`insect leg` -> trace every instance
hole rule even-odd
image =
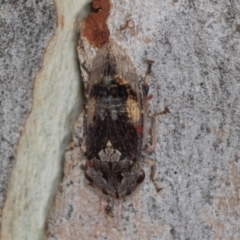
[[[150,165],[151,168],[150,173],[150,178],[153,183],[156,190],[158,192],[163,189],[161,188],[160,188],[156,182],[154,176],[155,178],[156,168],[156,163],[152,160],[148,159],[144,161],[149,165]]]
[[[144,126],[143,133],[143,143],[142,147],[144,148],[146,144],[146,126],[148,107],[148,100],[150,100],[152,96],[148,96],[149,86],[148,84],[149,82],[151,70],[151,67],[153,63],[154,62],[149,60],[148,62],[148,66],[145,77],[143,85],[143,122]],[[149,148],[148,147],[148,152],[152,152],[155,148],[156,142],[156,116],[164,114],[169,113],[169,109],[166,107],[163,112],[160,112],[153,114],[152,118],[151,135],[151,144]],[[157,192],[159,192],[162,188],[159,187],[154,179],[156,170],[156,163],[152,160],[148,160],[150,159],[146,160],[145,160],[151,168],[150,177],[150,178],[154,185]]]
[[[156,141],[156,118],[158,115],[162,115],[170,112],[168,108],[166,106],[165,109],[163,112],[160,112],[153,114],[152,119],[151,136],[152,140],[151,145],[148,149],[147,152],[151,152],[155,149]],[[154,178],[155,177],[156,167],[156,163],[152,160],[148,160],[150,159],[146,160],[145,160],[150,166],[151,167],[150,178],[154,185],[157,192],[159,192],[162,188],[159,187],[156,182]]]
[[[149,95],[148,97],[149,86],[149,82],[151,71],[151,67],[154,62],[155,61],[149,60],[148,61],[148,65],[145,76],[143,86],[142,84],[143,96],[143,138],[142,147],[144,150],[146,143],[146,123],[147,119],[148,105]]]
[[[154,151],[156,143],[156,117],[160,115],[167,114],[165,113],[170,113],[169,109],[166,106],[164,110],[165,111],[154,113],[156,114],[153,114],[152,118],[151,133],[151,144],[149,148],[148,147],[148,152],[150,152]]]

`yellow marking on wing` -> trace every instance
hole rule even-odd
[[[126,111],[129,118],[131,119],[133,123],[137,123],[139,121],[141,112],[140,111],[138,104],[139,103],[135,100],[131,98],[133,97],[129,96],[126,103]]]
[[[125,79],[124,80],[120,74],[116,74],[118,75],[114,76],[114,79],[116,79],[119,85],[126,85],[128,83]]]

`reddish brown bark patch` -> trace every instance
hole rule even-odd
[[[81,23],[81,29],[82,37],[85,37],[90,43],[99,48],[106,42],[108,41],[109,37],[109,30],[106,21],[109,15],[110,9],[110,5],[109,0],[93,0],[92,5],[93,8],[96,12],[91,13],[86,19],[85,21]]]

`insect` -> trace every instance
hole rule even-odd
[[[87,165],[85,171],[85,175],[89,182],[95,187],[99,189],[105,194],[109,195],[115,198],[122,198],[130,194],[145,178],[145,174],[139,163],[141,156],[142,150],[146,145],[146,133],[145,127],[147,110],[148,92],[149,87],[148,83],[151,70],[152,61],[148,61],[148,66],[144,82],[141,86],[133,65],[130,59],[121,47],[111,40],[101,47],[93,61],[92,68],[90,75],[86,97],[87,102],[86,107],[86,132],[84,144],[87,161]],[[150,151],[154,150],[155,142],[155,131],[152,130],[152,144]],[[158,113],[153,116],[153,124],[155,127],[156,116],[168,112],[167,107],[164,112]],[[151,178],[153,181],[153,173]]]

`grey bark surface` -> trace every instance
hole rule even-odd
[[[9,175],[15,160],[15,151],[17,142],[23,129],[23,125],[32,105],[32,99],[33,81],[36,73],[41,68],[42,62],[41,62],[43,53],[48,41],[53,34],[56,23],[55,17],[56,15],[54,6],[52,1],[44,0],[39,1],[1,1],[0,8],[0,95],[0,175],[0,218],[1,220],[3,203],[5,196]]]
[[[240,239],[240,140],[240,1],[187,1],[131,0],[127,1],[111,0],[112,6],[108,23],[111,38],[124,48],[131,59],[141,80],[146,71],[146,58],[155,61],[150,82],[150,93],[154,96],[149,105],[149,116],[168,107],[171,113],[158,118],[156,132],[157,142],[155,152],[148,157],[157,163],[156,181],[162,189],[158,194],[149,178],[149,167],[143,164],[146,175],[146,179],[134,193],[123,200],[107,202],[107,198],[97,190],[88,185],[81,167],[82,154],[80,148],[84,132],[82,114],[74,125],[73,140],[66,151],[64,166],[64,179],[59,187],[48,219],[46,239],[77,239],[180,239],[184,240],[215,239]],[[0,7],[1,18],[0,71],[0,210],[5,196],[9,173],[14,161],[14,151],[22,129],[27,132],[23,126],[25,119],[31,108],[31,97],[35,73],[40,69],[43,50],[53,33],[55,25],[55,9],[51,1],[11,1],[3,2]],[[67,133],[72,126],[72,116],[62,122],[58,120],[76,110],[79,89],[77,84],[69,80],[71,72],[78,71],[77,67],[71,68],[64,60],[73,64],[68,58],[75,55],[52,55],[52,60],[46,68],[52,75],[46,80],[48,87],[42,91],[46,100],[49,94],[52,100],[43,104],[54,107],[45,112],[35,103],[35,111],[39,109],[40,115],[46,115],[45,121],[51,121],[61,104],[65,108],[53,123],[48,125],[40,121],[29,142],[29,149],[21,159],[26,159],[26,165],[22,164],[22,178],[15,177],[15,187],[23,191],[18,195],[12,194],[12,201],[7,205],[6,212],[15,211],[6,218],[4,229],[4,240],[41,239],[47,208],[51,203],[42,196],[49,191],[51,195],[55,189],[54,184],[49,179],[56,169],[61,172],[61,159],[64,146],[62,139],[57,139],[63,125]],[[58,0],[59,14],[58,19],[60,23],[58,33],[62,39],[55,50],[60,53],[64,51],[66,41],[64,37],[74,30],[72,17],[69,25],[66,25],[70,7]],[[83,77],[86,84],[92,61],[97,50],[84,39],[80,39],[79,61],[84,62]],[[39,135],[42,139],[37,147],[41,149],[46,141],[51,137],[48,150],[59,155],[52,157],[47,151],[37,159],[41,152],[37,152],[31,145]],[[74,15],[86,7],[74,0]],[[67,39],[72,43],[66,46],[74,50],[76,41]],[[41,80],[36,89],[44,89]],[[109,203],[113,212],[105,212]],[[62,75],[54,82],[60,69]],[[29,150],[29,156],[36,156],[35,160],[27,158]],[[60,83],[61,78],[66,78],[65,84]],[[69,98],[75,94],[75,98],[68,102]],[[38,132],[39,126],[44,126],[43,130]],[[31,198],[23,198],[32,193]],[[29,166],[27,174],[23,171]],[[33,182],[33,187],[26,184]]]
[[[139,76],[143,78],[146,68],[146,59],[155,60],[150,86],[150,93],[154,95],[149,108],[149,116],[168,107],[171,113],[157,119],[157,141],[155,153],[149,156],[156,161],[157,167],[156,180],[163,190],[157,194],[148,176],[134,193],[125,199],[113,202],[112,214],[106,214],[107,199],[99,191],[88,186],[81,170],[80,160],[84,158],[81,154],[79,145],[83,136],[82,116],[76,124],[72,143],[66,153],[64,171],[64,179],[59,188],[49,219],[46,239],[176,239],[240,239],[240,190],[240,153],[239,149],[240,123],[240,20],[240,3],[236,1],[140,1],[113,1],[108,24],[111,38],[124,48],[132,60]],[[79,54],[80,62],[84,63],[83,74],[85,84],[96,50],[84,39],[80,39],[80,49]],[[146,167],[144,172],[149,172]]]

